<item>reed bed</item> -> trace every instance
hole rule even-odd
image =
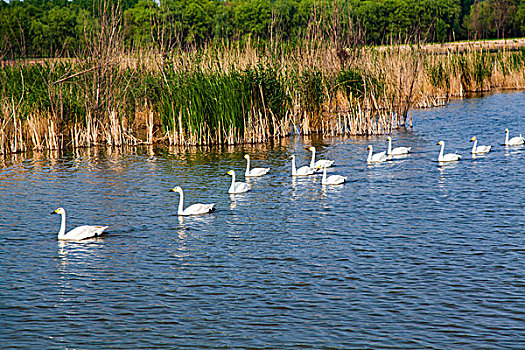
[[[331,44],[309,43],[292,47],[247,43],[215,43],[197,50],[162,53],[151,50],[126,53],[116,44],[110,47],[100,46],[93,53],[71,60],[7,67],[0,70],[0,154],[35,150],[89,147],[98,145],[121,146],[142,144],[195,145],[257,143],[294,134],[355,135],[387,134],[396,129],[411,125],[410,109],[437,106],[470,92],[525,88],[525,50],[491,52],[475,48],[458,53],[434,54],[419,47],[393,46],[379,50],[365,47],[337,51]]]

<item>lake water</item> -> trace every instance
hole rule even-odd
[[[525,132],[525,92],[512,92],[453,102],[442,108],[413,111],[414,129],[393,135],[393,144],[414,147],[411,156],[371,167],[366,164],[367,144],[384,151],[387,137],[289,138],[268,144],[202,149],[92,149],[63,154],[12,155],[0,158],[0,335],[1,348],[48,349],[186,349],[205,348],[282,349],[380,349],[525,349],[525,147],[503,148],[504,128],[509,128],[512,137]],[[319,176],[291,179],[289,155],[296,154],[298,165],[307,165],[311,153],[303,148],[314,144],[321,157],[335,160],[336,166],[329,172],[349,176],[347,184],[322,188]],[[109,224],[108,234],[99,239],[83,242],[57,242],[60,216],[48,214],[59,206],[66,208],[68,229],[81,224]],[[251,154],[252,165],[272,167],[269,176],[250,180],[252,191],[231,197],[227,192],[231,180],[226,171],[235,169],[243,182],[244,152]],[[178,184],[184,189],[186,203],[218,203],[213,214],[179,219],[176,215],[179,194],[167,191]],[[464,159],[454,165],[438,166],[439,140],[446,140],[446,150],[460,152]],[[492,153],[472,160],[469,139],[476,134],[482,143],[493,145]]]

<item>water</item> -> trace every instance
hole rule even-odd
[[[365,165],[368,143],[378,150],[386,148],[385,137],[317,139],[287,139],[266,145],[203,149],[90,149],[62,155],[54,153],[6,156],[0,162],[0,340],[3,348],[80,349],[289,348],[492,349],[525,348],[524,187],[525,148],[503,148],[504,129],[509,127],[512,137],[525,132],[525,92],[513,92],[454,102],[443,108],[414,111],[415,130],[392,135],[394,145],[412,146],[414,153],[407,158],[373,166]],[[307,164],[310,155],[303,147],[315,144],[321,157],[335,160],[337,166],[330,171],[350,178],[346,185],[322,188],[319,177],[291,179],[289,155],[296,154],[299,166]],[[48,214],[60,205],[68,211],[68,228],[83,224],[102,224],[111,226],[106,237],[86,242],[57,242],[59,216]],[[272,167],[270,176],[250,180],[252,191],[232,197],[226,193],[230,180],[227,170],[243,171],[245,151],[252,155],[252,165]],[[187,203],[217,203],[216,213],[181,219],[174,215],[179,195],[167,191],[177,185],[183,186]],[[457,151],[465,157],[456,164],[440,167],[436,161],[440,139],[445,140],[448,152]],[[474,159],[469,155],[471,136],[495,148],[488,155]]]

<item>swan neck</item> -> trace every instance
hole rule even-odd
[[[443,142],[441,145],[441,147],[438,159],[439,160],[443,159],[444,151],[444,146],[445,146]]]
[[[505,143],[505,145],[508,145],[509,141],[509,134],[510,133],[506,132]]]
[[[232,180],[230,188],[230,190],[234,190],[235,186],[235,173],[232,173]]]
[[[372,155],[373,149],[371,148],[370,147],[368,156],[367,160],[369,163],[372,159]]]
[[[297,170],[296,172],[295,158],[292,158],[292,175],[296,175],[296,174]]]
[[[314,148],[312,151],[312,156],[310,164],[310,168],[314,168],[315,166],[315,152],[316,152]]]
[[[478,142],[477,139],[474,141],[473,149],[472,147],[472,152],[470,153],[476,153],[477,143]]]
[[[182,191],[178,194],[180,194],[180,196],[178,208],[178,214],[180,215],[182,214],[184,209],[183,208],[184,196]]]
[[[250,171],[250,159],[251,158],[247,157],[247,164],[246,168],[245,175],[249,175]]]
[[[323,167],[323,170],[322,183],[325,183],[326,181],[326,167]]]
[[[388,149],[387,153],[390,154],[392,153],[392,142],[390,138],[388,141]]]
[[[61,224],[60,229],[58,234],[58,238],[63,238],[65,235],[66,220],[66,216],[65,213],[62,213],[61,216]]]

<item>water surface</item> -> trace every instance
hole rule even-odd
[[[386,149],[385,137],[289,138],[264,145],[181,149],[177,148],[91,149],[62,154],[54,152],[0,157],[0,338],[3,348],[98,349],[148,348],[153,349],[237,348],[270,349],[324,348],[449,349],[520,349],[525,347],[525,271],[524,264],[525,202],[524,179],[525,147],[503,148],[504,129],[509,127],[512,137],[525,132],[525,92],[512,92],[453,102],[446,107],[413,111],[414,129],[393,134],[393,144],[414,147],[411,156],[375,166],[365,164],[368,143],[377,150]],[[309,163],[308,145],[317,147],[319,157],[335,160],[337,166],[329,172],[348,176],[349,182],[341,186],[321,187],[320,176],[291,179],[289,155],[296,154],[298,166]],[[81,243],[56,241],[60,217],[48,214],[60,205],[68,211],[68,228],[84,224],[110,225],[107,236]],[[249,152],[254,166],[272,167],[269,176],[248,180],[253,189],[244,195],[227,195],[230,178],[226,173],[233,168],[243,178],[244,154]],[[217,211],[209,215],[179,219],[175,214],[179,195],[167,191],[178,184],[184,189],[187,203],[217,203]],[[464,155],[460,162],[442,167],[436,162],[440,140],[446,141],[446,150]],[[491,154],[472,159],[469,138],[476,135],[482,144],[494,145]]]

